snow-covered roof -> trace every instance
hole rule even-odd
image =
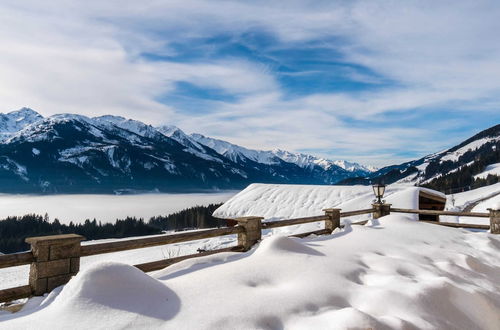
[[[276,220],[321,215],[324,208],[340,208],[344,211],[349,211],[370,208],[374,198],[372,187],[359,185],[353,186],[305,185],[262,184],[252,184],[226,202],[213,213],[214,217],[225,218],[233,218],[247,216],[260,216],[268,220]],[[397,208],[419,208],[419,195],[421,191],[445,200],[445,195],[436,191],[419,187],[404,185],[388,185],[383,199]]]

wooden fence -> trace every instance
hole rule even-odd
[[[391,208],[390,204],[373,204],[372,208],[347,212],[343,212],[339,209],[324,209],[325,215],[277,221],[262,222],[262,217],[246,217],[234,219],[238,224],[234,227],[228,227],[164,235],[88,245],[81,245],[82,236],[73,234],[26,238],[26,242],[31,245],[31,251],[4,255],[0,255],[0,268],[11,267],[30,264],[29,284],[22,286],[0,290],[0,302],[6,302],[35,295],[42,295],[67,282],[79,271],[81,257],[148,247],[184,242],[229,235],[238,235],[237,244],[232,247],[208,251],[151,262],[133,265],[144,272],[158,270],[182,260],[224,252],[242,252],[248,250],[261,239],[262,230],[294,225],[325,221],[324,229],[293,236],[303,237],[313,234],[331,234],[334,229],[344,227],[340,223],[340,218],[368,214],[373,214],[373,218],[378,218],[394,212],[403,213],[476,217],[490,218],[490,225],[485,225],[424,221],[438,225],[489,230],[491,226],[491,233],[500,234],[500,210],[489,210],[489,213],[477,213]],[[365,224],[368,220],[352,223],[356,225]]]

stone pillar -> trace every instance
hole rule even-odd
[[[490,232],[493,234],[500,234],[500,210],[488,209],[488,210],[490,213]]]
[[[391,204],[379,203],[375,203],[371,205],[374,209],[373,215],[373,219],[377,219],[379,218],[390,214],[390,210]]]
[[[330,208],[328,209],[324,209],[322,210],[326,213],[324,214],[329,217],[329,219],[325,221],[325,229],[329,230],[331,234],[335,228],[339,228],[340,226],[340,213],[341,209],[335,208]]]
[[[72,276],[76,274],[79,270],[80,262],[80,243],[85,237],[75,234],[60,235],[33,237],[26,238],[25,241],[31,245],[31,250],[34,256],[35,261],[31,263],[29,279],[29,284],[34,295],[42,295],[51,291],[55,288],[68,282]]]
[[[256,243],[261,239],[261,231],[262,227],[261,223],[262,217],[243,217],[235,219],[238,223],[238,225],[244,228],[244,232],[238,233],[238,245],[243,246],[244,250],[247,251]]]

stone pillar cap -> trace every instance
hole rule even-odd
[[[65,234],[61,235],[51,235],[47,236],[29,237],[25,239],[25,242],[31,244],[31,245],[36,244],[43,244],[60,243],[63,241],[74,242],[78,242],[86,239],[85,238],[85,237],[75,234]]]
[[[231,219],[239,222],[248,222],[248,220],[253,220],[257,219],[260,220],[264,219],[264,217],[254,216],[245,216],[247,217],[242,217]]]

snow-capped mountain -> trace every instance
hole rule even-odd
[[[348,167],[338,166],[335,162],[279,150],[267,151],[250,150],[224,141],[204,137],[198,134],[188,135],[175,126],[154,127],[138,121],[117,116],[104,116],[92,118],[73,114],[60,114],[45,118],[31,109],[24,109],[0,115],[0,192],[70,192],[155,191],[192,191],[222,189],[239,189],[253,182],[319,184],[330,184],[359,174],[358,170],[367,172],[361,165]]]
[[[7,138],[13,133],[17,132],[33,122],[37,121],[43,117],[33,110],[28,108],[23,108],[16,111],[11,112],[6,114],[0,113],[0,140]]]
[[[317,167],[319,167],[326,171],[331,170],[338,170],[342,169],[355,175],[365,175],[375,171],[376,169],[355,163],[348,162],[344,160],[338,160],[334,161],[301,153],[294,153],[279,149],[275,149],[268,151],[255,150],[249,149],[224,141],[206,137],[200,134],[191,134],[191,137],[198,142],[210,147],[215,150],[220,154],[225,156],[235,161],[248,159],[259,163],[271,165],[279,164],[281,161],[294,164],[304,169],[313,170]]]
[[[346,179],[341,183],[348,184],[364,184],[370,181],[383,181],[387,183],[405,183],[428,186],[432,188],[449,192],[457,188],[457,191],[469,189],[472,187],[495,183],[500,179],[492,173],[481,175],[487,168],[500,163],[500,124],[483,131],[466,140],[454,147],[437,153],[431,154],[419,159],[398,165],[394,165],[382,168],[364,177]],[[487,174],[490,174],[489,180]]]

